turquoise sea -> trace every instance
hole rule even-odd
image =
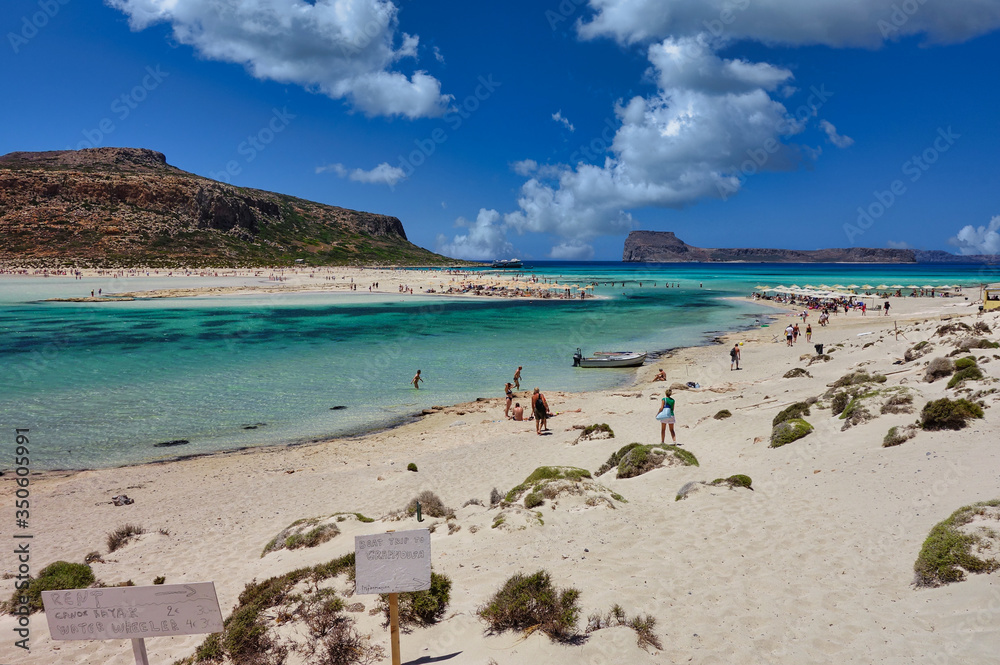
[[[3,277],[0,285],[0,432],[31,428],[32,466],[37,469],[99,468],[235,448],[304,441],[359,433],[403,422],[426,407],[503,395],[503,385],[522,364],[522,388],[576,391],[629,384],[635,370],[583,370],[570,367],[574,350],[640,349],[652,352],[709,342],[716,332],[750,326],[775,310],[723,297],[747,296],[757,284],[974,284],[985,280],[975,265],[653,264],[529,262],[523,271],[576,284],[600,283],[595,292],[608,298],[583,301],[505,301],[386,296],[373,302],[348,302],[322,294],[166,299],[97,304],[40,302],[43,298],[127,290],[137,285],[123,280]],[[185,287],[186,277],[143,281],[143,288]],[[408,384],[418,367],[427,381],[418,392]],[[165,448],[155,444],[179,440],[190,443]]]

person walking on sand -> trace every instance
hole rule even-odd
[[[792,338],[793,344],[797,343],[797,339],[800,334],[799,325],[796,323],[793,327],[793,334]]]
[[[520,390],[520,382],[522,366],[518,366],[518,367],[514,374],[513,379],[514,385],[516,390]]]
[[[536,434],[541,435],[541,432],[547,430],[548,405],[544,395],[541,394],[539,388],[535,387],[531,399],[532,412],[536,422]]]
[[[740,361],[740,350],[739,345],[740,344],[736,343],[730,352],[731,362],[731,371],[733,371],[735,363],[735,369],[738,370],[740,369],[739,365]]]
[[[418,369],[416,373],[411,382],[415,389],[419,389],[419,383],[423,380],[421,376],[421,370]]]
[[[884,316],[888,316],[889,314],[890,306],[890,302],[886,299],[884,306]]]
[[[805,332],[807,343],[812,341],[811,340],[812,332],[811,324],[807,324],[807,326]]]
[[[793,335],[794,329],[790,323],[785,329],[786,341],[786,345],[791,348],[792,344]]]
[[[675,401],[671,396],[673,392],[669,388],[665,392],[665,397],[661,399],[661,406],[655,417],[661,423],[661,445],[665,443],[665,436],[668,425],[672,441],[676,446],[676,438],[674,429],[675,419],[674,413]]]
[[[505,418],[509,418],[509,412],[512,404],[513,398],[512,384],[508,381],[505,385],[505,393],[506,401],[505,414]]]

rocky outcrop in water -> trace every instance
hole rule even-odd
[[[671,232],[643,231],[632,231],[625,242],[622,260],[626,262],[718,262],[803,263],[815,262],[830,263],[842,262],[859,263],[912,263],[916,261],[913,250],[853,247],[840,249],[796,250],[757,248],[701,248],[688,245]]]

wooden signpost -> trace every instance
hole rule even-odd
[[[431,558],[430,533],[428,529],[421,529],[360,536],[355,536],[356,594],[389,594],[391,652],[393,665],[400,665],[398,602],[398,593],[430,589]]]
[[[43,591],[41,595],[51,637],[55,640],[131,639],[136,665],[148,665],[144,638],[222,632],[223,620],[213,582],[178,585],[160,585],[140,587],[121,587],[51,591]]]

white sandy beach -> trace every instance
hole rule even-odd
[[[934,337],[943,319],[990,325],[989,339],[1000,340],[1000,315],[981,315],[963,299],[893,298],[893,316],[840,314],[824,329],[810,316],[815,338],[833,358],[807,365],[814,347],[802,338],[793,349],[772,340],[791,315],[766,328],[726,336],[722,345],[686,349],[638,371],[634,387],[573,395],[530,375],[522,388],[540,386],[554,412],[548,436],[536,436],[533,423],[504,420],[502,398],[448,407],[411,424],[371,435],[296,447],[277,447],[125,468],[32,476],[32,571],[58,560],[78,562],[95,550],[105,555],[92,569],[109,586],[129,580],[144,586],[162,574],[168,584],[214,580],[225,616],[245,584],[353,552],[354,535],[444,523],[442,519],[379,521],[426,489],[457,511],[451,530],[441,524],[432,536],[434,570],[453,579],[451,602],[443,622],[402,635],[403,661],[488,664],[543,663],[994,663],[1000,650],[1000,572],[937,588],[914,588],[913,564],[931,527],[965,504],[1000,498],[1000,394],[985,394],[986,415],[961,431],[924,432],[894,448],[880,445],[890,426],[913,423],[916,414],[887,414],[841,432],[843,421],[816,406],[806,418],[816,431],[782,448],[768,448],[772,418],[787,405],[824,394],[829,384],[855,368],[887,375],[885,386],[905,385],[917,392],[913,406],[956,393],[945,381],[922,382],[926,361],[952,352],[956,336]],[[677,391],[677,440],[698,457],[701,466],[663,467],[632,479],[615,479],[613,471],[595,480],[628,501],[589,506],[581,498],[561,497],[539,507],[545,524],[519,519],[514,511],[500,528],[491,528],[502,508],[463,504],[476,498],[488,505],[491,488],[505,493],[541,465],[570,465],[595,470],[627,442],[659,443],[658,400],[667,384],[698,382],[700,389]],[[548,570],[556,584],[581,590],[581,632],[589,615],[619,604],[630,614],[654,615],[663,649],[643,651],[629,628],[604,628],[574,646],[552,642],[542,633],[487,635],[475,611],[512,573]],[[0,663],[124,665],[134,663],[128,641],[52,641],[41,613],[31,619],[31,653],[14,648],[13,617],[0,616]],[[259,556],[266,543],[295,520],[358,510],[377,522],[342,521],[340,535],[320,546]],[[148,639],[150,662],[165,663],[189,656],[205,636]],[[750,475],[754,490],[711,487],[675,502],[684,483],[734,475]],[[988,391],[1000,377],[1000,350],[973,349],[987,378],[967,386]],[[105,534],[127,522],[143,526],[148,533],[108,555]],[[388,633],[368,611],[354,614],[361,630],[388,648]],[[575,443],[582,425],[609,423],[616,438]],[[15,489],[7,473],[0,486],[8,534]],[[1,558],[3,599],[13,592],[14,557]],[[925,357],[897,365],[907,349],[926,339],[934,345]],[[740,340],[744,370],[730,372],[728,348]],[[125,492],[135,504],[115,508],[108,500]],[[812,377],[781,378],[794,367],[805,367]],[[402,282],[365,276],[391,292]],[[668,383],[650,381],[660,366],[667,372]],[[506,376],[482,393],[498,396]],[[374,595],[351,598],[373,608]],[[733,414],[726,420],[711,417],[723,408]],[[521,390],[516,399],[526,405],[529,392]]]

